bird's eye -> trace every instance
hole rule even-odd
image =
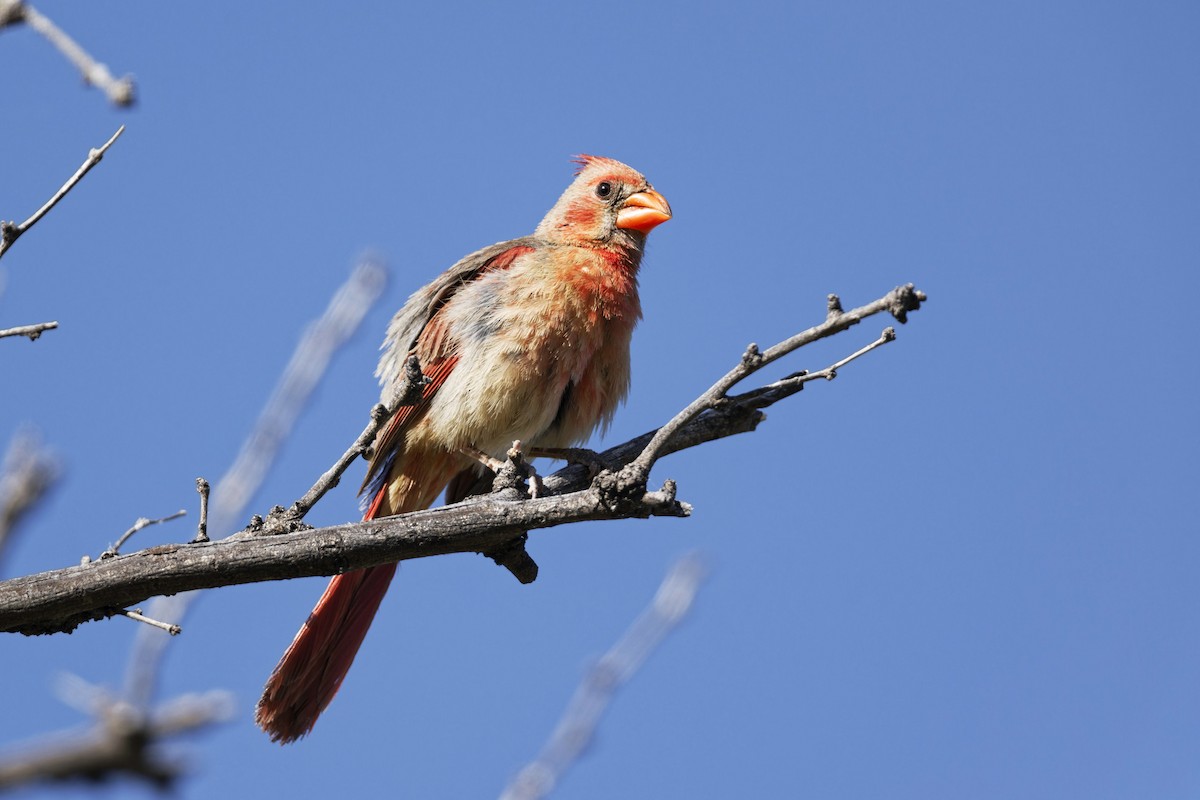
[[[613,188],[611,183],[605,181],[598,184],[596,188],[596,194],[599,198],[604,199],[608,198],[612,193]]]

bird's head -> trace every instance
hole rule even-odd
[[[649,231],[671,218],[671,209],[665,198],[653,189],[642,174],[621,162],[604,157],[580,155],[576,162],[579,166],[575,179],[539,225],[534,235],[550,241],[572,244],[640,250]]]

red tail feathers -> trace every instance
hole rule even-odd
[[[256,722],[275,741],[287,744],[307,735],[339,689],[378,610],[397,568],[395,563],[335,576],[269,678],[256,709]],[[461,467],[460,457],[450,452],[420,453],[412,462],[417,465],[419,477],[415,479],[402,471],[392,471],[379,489],[364,519],[371,519],[427,508]],[[474,473],[468,470],[469,480],[455,481],[467,489],[472,485]],[[461,495],[455,493],[447,502],[461,500]]]
[[[349,669],[396,571],[397,564],[388,564],[335,576],[269,678],[256,710],[256,722],[276,741],[287,744],[310,733],[318,717],[334,697]]]

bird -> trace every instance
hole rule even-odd
[[[501,459],[517,440],[534,451],[574,447],[607,428],[630,387],[630,338],[642,314],[638,292],[638,273],[649,231],[673,217],[668,201],[637,170],[609,157],[580,155],[574,179],[531,234],[471,252],[410,297],[389,323],[377,372],[385,404],[397,394],[409,359],[415,355],[427,381],[416,404],[400,406],[376,435],[362,491],[366,521],[428,508],[444,490],[447,503],[463,498],[482,475],[481,458]],[[287,744],[308,735],[341,686],[396,571],[395,563],[335,575],[268,679],[256,709],[256,722],[275,743]]]

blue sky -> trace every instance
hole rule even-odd
[[[540,579],[527,588],[476,555],[405,564],[342,692],[308,741],[282,750],[256,731],[249,716],[261,684],[322,588],[322,578],[220,590],[203,598],[168,660],[163,695],[225,687],[239,703],[236,721],[192,743],[183,797],[390,792],[405,797],[489,797],[538,750],[586,665],[622,633],[677,555],[698,548],[713,568],[692,615],[617,698],[595,744],[555,797],[1184,798],[1200,793],[1200,650],[1195,629],[1200,551],[1192,491],[1198,430],[1194,300],[1200,290],[1200,10],[1192,3],[1034,3],[608,3],[600,5],[317,4],[163,7],[46,2],[38,5],[116,72],[137,75],[140,105],[114,111],[29,29],[1,32],[0,217],[24,219],[121,123],[129,130],[82,185],[4,257],[0,327],[57,318],[62,326],[36,343],[1,340],[0,441],[32,422],[62,457],[68,477],[3,562],[8,576],[67,565],[102,549],[137,518],[195,507],[194,477],[224,472],[300,334],[367,248],[384,255],[392,275],[386,298],[336,364],[254,505],[258,511],[296,498],[357,434],[376,393],[372,373],[385,322],[407,295],[467,251],[530,232],[570,179],[573,153],[608,154],[638,167],[671,202],[676,217],[653,233],[641,278],[645,319],[634,339],[634,390],[605,441],[615,443],[662,423],[733,365],[749,341],[767,345],[822,319],[829,291],[855,306],[911,280],[931,298],[892,345],[772,410],[759,432],[669,458],[654,470],[697,507],[692,519],[601,523],[534,534]],[[5,684],[0,744],[82,721],[53,696],[57,672],[119,687],[135,625],[119,619],[54,638],[0,638]],[[785,361],[774,374],[826,365],[875,337],[883,319]],[[312,512],[316,524],[354,517],[353,478]],[[139,534],[141,546],[190,537],[194,519]]]

